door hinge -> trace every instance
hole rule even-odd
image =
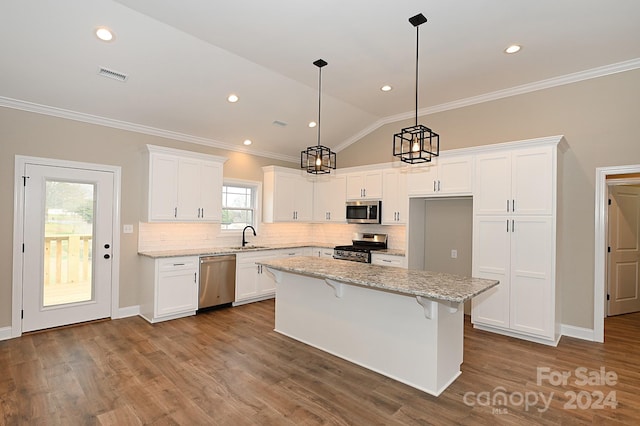
[[[24,317],[24,310],[21,310],[21,319],[25,318]]]
[[[609,245],[608,249],[608,253],[612,252],[611,251],[611,247]]]
[[[26,183],[27,179],[31,178],[28,176],[22,176],[23,180],[23,187],[24,185],[26,188]]]
[[[22,251],[24,254],[25,250],[25,245],[23,242],[22,247]]]
[[[610,294],[607,294],[607,301],[611,300],[610,299]]]
[[[608,205],[611,205],[612,204],[612,200],[610,199],[608,199]]]

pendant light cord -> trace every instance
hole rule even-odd
[[[416,127],[418,124],[418,74],[419,52],[419,26],[420,25],[416,26],[416,70],[415,93],[415,102],[416,106],[415,123]]]
[[[317,145],[320,146],[320,133],[321,127],[320,123],[321,113],[321,99],[322,87],[321,89],[322,81],[322,77],[321,75],[322,71],[322,67],[319,67],[319,83],[318,85],[319,89],[318,100],[318,120],[317,124],[318,130],[318,138]]]

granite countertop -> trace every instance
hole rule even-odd
[[[232,247],[219,247],[207,248],[185,249],[168,250],[146,251],[141,251],[137,254],[152,258],[163,258],[187,256],[208,256],[260,251],[286,249],[309,247],[317,247],[334,249],[333,247],[323,243],[313,244],[315,243],[288,243],[284,244],[254,245],[249,244],[243,248],[238,246]],[[401,256],[405,256],[404,250],[392,249],[375,251],[377,253]]]
[[[375,265],[341,260],[311,257],[294,257],[290,258],[269,260],[258,263],[272,269],[322,279],[330,279],[335,281],[380,289],[408,295],[420,296],[432,299],[458,303],[467,301],[488,289],[497,285],[499,281],[425,271],[408,270],[403,268]]]

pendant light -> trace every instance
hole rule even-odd
[[[328,64],[324,59],[319,59],[312,63],[319,68],[318,102],[317,139],[317,145],[313,146],[309,146],[306,150],[301,151],[301,168],[306,169],[308,173],[315,174],[325,174],[330,173],[332,169],[336,169],[336,153],[329,150],[331,149],[320,144],[320,138],[321,94],[322,68]]]
[[[428,20],[422,13],[409,18],[409,22],[416,28],[416,68],[415,99],[416,109],[414,126],[404,128],[398,133],[394,134],[393,149],[393,155],[397,157],[402,161],[411,164],[429,162],[435,157],[439,155],[439,135],[435,133],[430,129],[422,125],[418,125],[418,70],[419,48],[419,26]]]

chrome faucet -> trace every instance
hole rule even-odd
[[[245,231],[249,228],[253,231],[253,235],[256,236],[257,236],[255,229],[252,226],[248,225],[250,226],[245,226],[242,233],[242,247],[246,247],[245,246],[247,243],[245,236]]]

